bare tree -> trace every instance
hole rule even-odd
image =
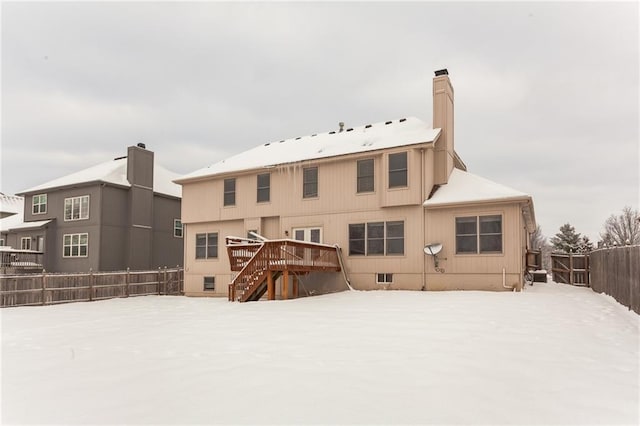
[[[635,245],[640,244],[640,214],[638,210],[634,210],[629,206],[625,206],[620,215],[611,215],[606,221],[603,227],[604,231],[600,233],[601,243],[607,246],[611,246],[616,245],[620,246],[625,245]]]
[[[532,250],[540,250],[547,245],[547,238],[543,235],[542,230],[540,225],[537,225],[535,230],[530,236],[530,246]]]

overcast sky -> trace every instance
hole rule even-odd
[[[537,217],[545,235],[551,236],[567,221],[596,242],[604,220],[627,205],[639,207],[639,3],[563,3],[537,2],[459,3],[165,3],[9,3],[1,3],[2,88],[1,191],[9,195],[127,153],[126,147],[143,141],[164,167],[185,174],[262,143],[337,129],[339,120],[353,126],[412,116],[432,123],[432,71],[447,67],[455,90],[455,149],[473,173],[533,195]]]

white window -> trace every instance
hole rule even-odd
[[[390,154],[388,158],[388,172],[389,188],[402,187],[406,187],[408,182],[407,177],[408,173],[407,160],[407,152],[402,152],[400,153]]]
[[[207,291],[215,291],[215,277],[213,276],[205,276],[204,279],[204,290]]]
[[[63,237],[63,257],[88,257],[88,233],[78,233],[76,234],[65,234]]]
[[[24,250],[31,250],[31,237],[22,237],[21,240],[21,249]]]
[[[322,228],[314,227],[309,228],[294,228],[293,233],[294,239],[300,241],[304,241],[316,243],[322,243]]]
[[[32,196],[32,212],[34,215],[38,214],[42,214],[46,213],[47,207],[47,194],[41,194],[37,195]]]
[[[180,219],[174,219],[174,237],[182,238],[183,236],[183,227],[182,223]]]
[[[480,216],[456,217],[456,254],[465,254],[502,253],[502,215],[490,215],[488,216]]]
[[[66,221],[81,220],[89,218],[89,195],[69,198],[64,199],[64,220]]]
[[[0,238],[0,246],[5,246],[5,242],[4,238]]]
[[[195,258],[197,259],[218,258],[218,232],[215,233],[208,233],[196,234],[196,247]]]
[[[377,273],[376,276],[376,282],[379,284],[391,284],[393,281],[393,274],[389,273]]]
[[[353,224],[349,224],[349,255],[365,255],[369,256],[382,255],[404,255],[404,221],[391,221],[389,222],[374,222]]]

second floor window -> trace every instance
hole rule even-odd
[[[42,214],[46,213],[47,209],[47,194],[41,194],[37,195],[32,196],[32,212],[34,215],[37,214]]]
[[[266,202],[270,201],[270,176],[271,175],[268,173],[257,175],[257,202]]]
[[[406,187],[408,183],[407,172],[407,152],[402,152],[400,153],[390,154],[388,158],[389,172],[389,188],[402,187]]]
[[[224,179],[224,206],[235,206],[236,202],[236,178]]]
[[[69,198],[64,199],[64,220],[67,221],[87,219],[89,218],[89,195]]]
[[[358,160],[357,163],[357,193],[372,192],[374,191],[374,159]]]
[[[309,167],[307,168],[303,168],[303,198],[313,198],[318,196],[318,171],[317,167]]]
[[[196,249],[195,258],[197,259],[218,258],[218,232],[215,233],[204,233],[196,234]]]

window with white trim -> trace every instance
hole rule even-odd
[[[215,277],[213,276],[206,276],[204,277],[203,278],[203,290],[206,291],[215,291]]]
[[[67,258],[70,257],[88,257],[88,233],[77,233],[75,234],[63,234],[63,257]]]
[[[502,253],[502,215],[488,215],[481,216],[456,217],[456,254],[479,254]]]
[[[376,283],[381,284],[391,284],[393,281],[393,274],[391,273],[377,273],[376,276]]]
[[[5,242],[4,238],[0,238],[0,246],[5,246]]]
[[[21,240],[21,249],[24,250],[31,250],[31,237],[22,237]]]
[[[198,259],[218,258],[218,232],[215,233],[202,233],[196,234],[196,249],[195,258]]]
[[[294,228],[293,231],[294,239],[300,241],[304,241],[316,243],[321,243],[322,235],[322,228],[314,227],[310,227],[308,228]]]
[[[181,238],[183,237],[183,227],[182,223],[180,219],[174,219],[174,237]]]
[[[41,194],[37,195],[32,196],[32,214],[36,215],[37,214],[42,214],[46,213],[47,209],[47,194]]]
[[[64,203],[64,221],[83,220],[89,218],[89,195],[85,195],[83,196],[73,197],[69,198],[65,198]]]
[[[388,222],[374,222],[354,224],[349,224],[349,255],[365,255],[369,256],[396,255],[404,255],[404,221],[390,221]]]

